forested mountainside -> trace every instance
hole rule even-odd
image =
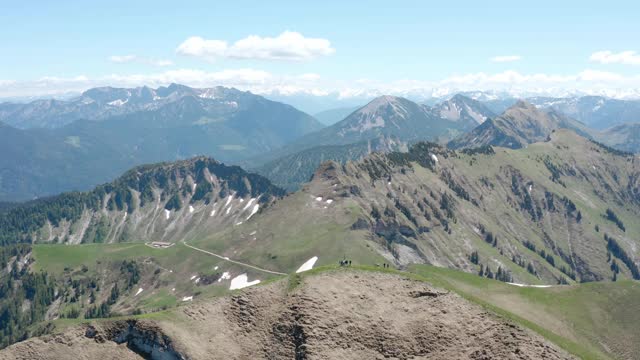
[[[82,243],[130,241],[179,239],[196,223],[206,220],[211,222],[216,204],[236,204],[234,211],[218,215],[213,222],[236,221],[253,213],[285,193],[262,176],[248,173],[236,166],[227,166],[210,158],[200,157],[188,160],[135,167],[114,181],[97,187],[93,191],[68,193],[48,198],[32,201],[0,213],[0,243],[7,244],[20,242],[33,243],[39,242],[76,244]]]
[[[488,147],[455,152],[433,144],[418,144],[405,153],[376,154],[345,166],[326,164],[309,187],[314,190],[320,181],[326,188],[318,196],[331,196],[333,191],[347,191],[351,200],[357,201],[361,214],[352,226],[377,241],[386,257],[400,264],[421,262],[485,273],[489,268],[494,276],[497,268],[509,271],[518,281],[531,282],[537,279],[549,283],[614,279],[622,274],[630,278],[638,278],[636,229],[633,220],[640,211],[640,169],[637,157],[600,145],[566,130],[556,130],[548,142],[537,143],[520,150]]]

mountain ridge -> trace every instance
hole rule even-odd
[[[111,243],[133,239],[139,240],[177,241],[190,231],[189,226],[208,220],[210,226],[229,226],[245,217],[252,216],[260,209],[284,194],[284,190],[273,185],[265,178],[259,175],[246,172],[237,166],[227,166],[209,157],[198,157],[178,162],[143,165],[133,168],[111,182],[99,186],[88,192],[67,193],[18,205],[0,214],[0,243],[25,242],[67,243],[71,244],[88,243]],[[235,204],[244,202],[246,197],[249,205],[214,218],[217,203]],[[161,228],[168,227],[173,229],[167,232]],[[205,214],[207,206],[212,208]],[[195,219],[190,215],[199,214]]]
[[[554,111],[544,111],[539,109],[534,105],[524,100],[519,100],[501,115],[483,123],[472,131],[449,142],[449,146],[455,149],[476,147],[489,145],[506,147],[514,149],[523,147],[534,142],[544,141],[553,131],[562,128],[569,128],[583,135],[591,136],[587,127],[576,121]]]
[[[18,128],[25,129],[38,127],[49,128],[57,128],[78,120],[102,121],[114,116],[125,115],[143,111],[153,111],[185,97],[192,97],[230,112],[235,111],[239,104],[241,108],[244,103],[258,99],[270,102],[261,96],[231,88],[219,86],[211,88],[193,88],[173,83],[166,87],[160,87],[153,89],[146,86],[134,88],[99,87],[87,90],[77,97],[69,100],[57,100],[53,99],[39,100],[24,104],[6,103],[0,104],[0,120]]]
[[[53,129],[36,128],[28,129],[17,129],[9,125],[0,127],[0,152],[16,155],[3,157],[0,175],[0,201],[20,201],[72,190],[85,190],[99,183],[107,181],[133,166],[145,163],[176,160],[201,155],[209,155],[226,162],[242,160],[282,146],[309,132],[324,127],[318,121],[286,104],[277,103],[251,94],[223,88],[218,88],[223,92],[230,92],[230,97],[211,99],[187,94],[154,109],[115,115],[102,120],[77,120]],[[169,94],[180,92],[181,87],[176,85],[172,90]],[[104,101],[113,99],[107,96]]]
[[[366,152],[377,151],[387,151],[406,149],[409,144],[420,141],[432,141],[452,138],[456,135],[472,129],[480,122],[494,114],[478,102],[461,95],[455,97],[448,101],[433,107],[416,103],[400,97],[385,95],[376,98],[350,114],[344,119],[326,128],[309,134],[290,144],[247,162],[246,166],[270,178],[277,183],[291,190],[295,190],[312,175],[315,168],[320,165],[320,161],[333,159],[342,162],[358,159]],[[292,159],[305,166],[290,166]],[[310,153],[315,147],[323,156]],[[287,169],[285,174],[279,173],[273,169]],[[342,154],[337,149],[342,149]]]

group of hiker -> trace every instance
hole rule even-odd
[[[350,266],[352,265],[352,261],[345,258],[339,261],[339,264],[341,267]],[[384,268],[391,268],[391,265],[387,263],[382,263],[382,266]],[[378,263],[375,264],[376,267],[380,267],[381,265]]]
[[[351,260],[342,259],[344,260],[340,260],[339,263],[340,266],[351,266]]]

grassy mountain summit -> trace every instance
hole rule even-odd
[[[521,148],[528,144],[545,140],[553,130],[564,128],[568,128],[582,134],[588,134],[588,130],[584,125],[557,112],[541,110],[526,101],[520,100],[501,115],[485,122],[470,132],[450,141],[449,146],[456,149],[461,148],[469,148],[487,145],[491,145],[512,148]]]
[[[316,175],[316,179],[326,179],[355,193],[351,198],[359,204],[362,218],[357,227],[369,231],[384,249],[385,256],[399,263],[423,262],[478,271],[480,266],[470,261],[469,255],[476,250],[484,266],[506,268],[514,274],[516,280],[527,283],[540,281],[550,283],[574,279],[582,281],[609,279],[614,276],[609,266],[612,259],[607,257],[613,242],[625,248],[624,252],[632,258],[635,230],[623,229],[606,214],[610,209],[625,225],[638,213],[638,160],[632,156],[617,154],[567,130],[559,130],[551,135],[551,141],[530,145],[527,149],[515,150],[488,148],[463,152],[452,152],[436,145],[418,144],[407,153],[375,154],[360,162],[328,167],[331,171]],[[629,277],[635,277],[635,263],[627,261],[629,268],[622,271]],[[619,254],[618,262],[626,256]]]

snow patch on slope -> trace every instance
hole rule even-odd
[[[243,211],[244,211],[252,205],[252,203],[257,199],[255,198],[251,198],[248,203],[247,203],[243,209]]]
[[[125,100],[119,99],[112,101],[107,104],[113,106],[118,106],[118,107],[122,106],[128,102],[128,99]]]
[[[229,290],[241,289],[244,288],[258,284],[262,281],[258,280],[255,280],[250,282],[249,283],[247,273],[239,275],[231,280],[231,282]]]
[[[254,215],[258,212],[259,208],[259,204],[255,204],[251,212],[247,218],[245,219],[248,220]]]
[[[221,282],[223,280],[227,280],[231,278],[231,276],[229,272],[223,272],[223,274],[221,276],[218,280],[218,282]]]
[[[318,259],[318,258],[316,255],[301,265],[296,272],[296,273],[300,273],[306,271],[311,270]]]

